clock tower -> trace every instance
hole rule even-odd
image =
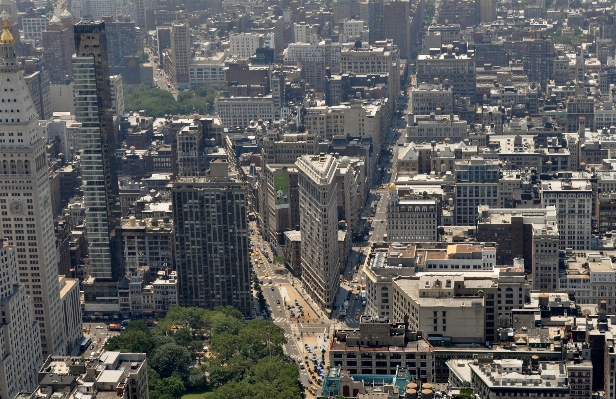
[[[18,270],[18,283],[24,286],[32,308],[32,317],[37,321],[40,332],[42,356],[67,354],[67,341],[65,335],[63,309],[61,300],[53,218],[51,207],[44,205],[45,198],[49,198],[50,190],[45,140],[38,130],[38,116],[16,57],[14,39],[8,28],[8,16],[3,12],[3,28],[0,37],[0,214],[1,219],[0,236],[6,239],[6,244],[14,248]]]

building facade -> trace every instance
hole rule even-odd
[[[175,233],[175,252],[179,283],[179,301],[181,306],[197,306],[211,308],[218,306],[234,306],[245,315],[251,315],[251,309],[250,264],[247,233],[246,192],[241,183],[230,177],[227,163],[222,161],[212,162],[209,174],[205,177],[180,178],[174,183],[172,191]]]
[[[301,244],[301,268],[306,291],[322,309],[331,309],[339,283],[338,221],[337,202],[335,178],[338,161],[334,156],[321,154],[313,156],[304,155],[299,157],[296,163],[299,174],[299,196]]]

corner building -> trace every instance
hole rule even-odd
[[[336,184],[335,178],[338,161],[334,156],[321,154],[312,156],[304,155],[299,158],[296,163],[299,173],[299,196],[301,244],[301,268],[306,291],[323,310],[331,309],[338,286],[339,280],[338,223]]]

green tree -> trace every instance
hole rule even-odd
[[[153,338],[149,332],[145,332],[138,330],[131,331],[126,331],[121,335],[110,337],[107,342],[106,349],[110,351],[118,351],[136,353],[143,353],[150,354],[155,347]]]
[[[141,331],[146,333],[150,333],[149,332],[148,328],[145,322],[141,320],[134,320],[130,322],[127,325],[124,332],[137,331]]]
[[[205,366],[198,367],[194,367],[190,369],[189,375],[187,383],[187,388],[193,391],[204,391],[207,387],[207,379],[205,375]]]
[[[189,351],[185,348],[173,343],[174,344],[167,344],[157,348],[153,351],[150,359],[150,363],[153,369],[157,371],[162,379],[167,378],[176,373],[180,375],[187,375],[188,369],[191,359]]]
[[[172,376],[161,380],[159,380],[156,386],[156,391],[163,394],[175,399],[180,398],[186,391],[184,384],[181,378],[176,376]]]

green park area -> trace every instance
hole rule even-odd
[[[132,321],[121,335],[109,339],[105,349],[147,354],[149,390],[151,399],[180,399],[264,398],[293,399],[302,397],[303,389],[299,380],[298,365],[282,352],[286,339],[282,329],[270,322],[259,320],[245,321],[243,315],[235,308],[223,307],[212,310],[190,307],[172,307],[164,319],[159,320],[155,328],[150,328],[142,321]]]
[[[205,87],[201,87],[195,90],[184,91],[179,93],[176,100],[172,93],[158,88],[152,89],[142,86],[130,86],[125,88],[124,92],[125,102],[125,109],[128,111],[134,111],[145,110],[149,116],[157,118],[166,115],[190,115],[196,112],[201,115],[206,115],[213,112],[215,101],[219,94],[216,90]]]

